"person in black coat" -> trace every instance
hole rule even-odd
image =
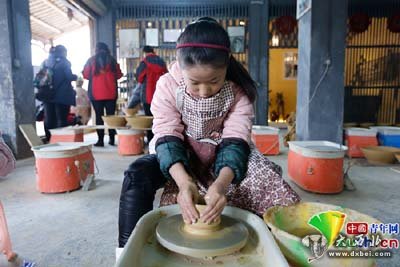
[[[49,142],[51,136],[50,129],[64,127],[68,125],[67,118],[71,105],[75,106],[75,99],[76,93],[73,89],[71,82],[76,80],[77,76],[72,73],[71,68],[71,64],[67,59],[67,49],[62,45],[58,45],[51,50],[49,57],[43,64],[47,67],[52,69],[52,84],[55,91],[54,99],[43,102],[44,106],[44,121],[46,137]]]

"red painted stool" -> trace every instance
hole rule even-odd
[[[141,154],[143,153],[144,145],[144,131],[140,130],[128,129],[117,129],[118,137],[118,153],[121,155],[136,155]]]
[[[264,126],[258,125],[254,125],[252,128],[252,132],[251,136],[252,140],[256,147],[262,154],[267,155],[277,155],[280,153],[279,142],[279,129],[274,127]]]

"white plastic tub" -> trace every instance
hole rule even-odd
[[[252,127],[252,133],[256,134],[269,135],[278,135],[280,130],[279,128],[269,126],[255,125],[253,126]]]
[[[383,146],[390,146],[400,148],[400,127],[380,126],[382,127],[376,126],[378,127],[370,127],[377,130],[378,132],[378,136],[379,144]]]
[[[348,150],[347,154],[351,157],[355,158],[359,158],[364,157],[364,153],[362,152],[361,148],[369,146],[377,146],[378,144],[377,133],[377,129],[355,128],[346,128],[345,131],[345,143],[347,147],[348,145]]]
[[[90,175],[94,175],[94,160],[91,149],[91,144],[79,142],[61,142],[59,143],[49,144],[40,146],[32,147],[35,156],[35,160],[37,188],[41,193],[60,193],[74,190],[79,188],[81,181],[84,181]]]
[[[318,193],[340,193],[343,189],[343,166],[344,156],[348,147],[328,141],[293,141],[289,142],[288,165],[288,174],[297,185],[305,190]]]
[[[31,150],[33,151],[36,158],[55,158],[73,156],[90,152],[91,154],[92,144],[83,142],[58,142],[56,143],[49,144],[38,146],[32,147]]]
[[[50,129],[51,134],[64,135],[80,134],[84,132],[84,130],[83,128],[73,127],[63,127],[65,128],[60,128]]]
[[[32,147],[31,149],[34,153],[36,159],[41,158],[63,158],[75,156],[79,155],[79,154],[81,147],[78,145],[72,145],[69,143],[62,144],[60,143],[55,143],[51,144],[48,144],[40,146]]]
[[[280,250],[263,220],[251,213],[247,211],[233,207],[226,207],[222,214],[241,220],[248,227],[249,233],[249,240],[245,247],[239,252],[233,255],[216,257],[212,259],[196,259],[174,253],[162,247],[157,241],[155,235],[155,229],[160,219],[166,216],[170,216],[181,213],[178,205],[171,205],[154,210],[143,216],[132,233],[115,266],[118,267],[146,267],[150,266],[175,267],[204,266],[208,266],[219,267],[223,266],[230,267],[278,267],[289,266],[286,260]]]
[[[373,126],[369,128],[376,130],[379,134],[386,135],[400,135],[400,127],[384,126]]]
[[[360,128],[355,127],[353,128],[346,128],[345,130],[345,134],[348,136],[355,136],[372,137],[376,137],[377,133],[377,131],[376,129],[372,129]]]
[[[134,135],[143,134],[144,132],[144,130],[140,130],[127,128],[125,129],[116,129],[118,135]]]
[[[327,141],[290,141],[289,144],[289,149],[305,157],[316,158],[328,159],[337,158],[343,158],[348,148],[346,146],[331,142]]]

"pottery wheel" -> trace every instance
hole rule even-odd
[[[185,255],[198,258],[218,256],[230,254],[241,249],[246,244],[248,237],[248,230],[244,224],[239,221],[227,216],[222,215],[219,229],[211,234],[209,235],[200,235],[188,233],[184,228],[185,224],[182,218],[182,215],[178,214],[164,219],[160,221],[156,229],[156,233],[157,239],[162,246],[174,252]]]

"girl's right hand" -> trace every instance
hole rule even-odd
[[[180,207],[184,222],[188,224],[195,223],[199,218],[199,214],[196,208],[195,207],[195,203],[197,203],[197,199],[199,198],[199,195],[197,187],[195,183],[191,181],[187,181],[179,186],[179,192],[177,197],[177,201],[180,206]]]

